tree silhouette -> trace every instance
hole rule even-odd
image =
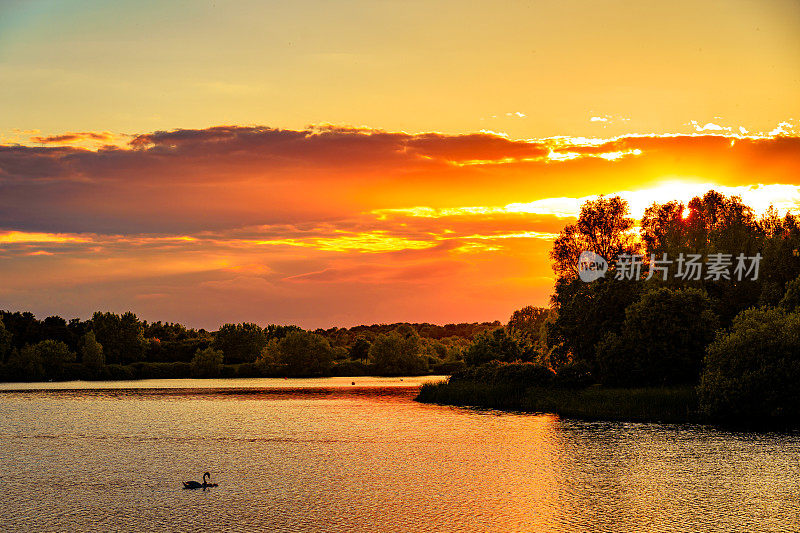
[[[611,265],[619,254],[636,252],[635,236],[630,232],[634,225],[634,220],[629,217],[629,208],[627,202],[618,196],[607,198],[601,196],[595,200],[588,201],[582,206],[577,222],[566,226],[555,240],[551,254],[552,266],[557,278],[571,279],[577,276],[579,255],[584,251],[593,251],[606,259]]]

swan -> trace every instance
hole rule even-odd
[[[194,481],[187,481],[183,482],[183,489],[195,489],[202,488],[204,489],[208,487],[215,487],[219,486],[215,483],[209,483],[206,481],[206,477],[211,478],[211,474],[207,471],[203,476],[203,482],[201,483]]]

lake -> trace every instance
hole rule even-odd
[[[313,379],[152,380],[137,382],[0,384],[0,520],[4,530],[263,531],[285,532],[476,531],[622,531],[798,531],[800,525],[800,434],[731,432],[702,426],[591,422],[561,419],[552,415],[515,414],[420,404],[412,401],[419,384],[431,378],[357,378]],[[220,486],[208,490],[182,491],[181,480],[200,480],[206,470]]]

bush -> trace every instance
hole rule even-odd
[[[449,375],[454,373],[459,372],[465,369],[466,365],[463,361],[457,360],[447,360],[432,366],[432,370],[434,374],[438,374]]]
[[[700,374],[705,347],[712,341],[719,323],[717,317],[711,310],[709,300],[705,293],[693,288],[681,289],[659,288],[643,294],[641,298],[625,310],[625,319],[620,333],[610,333],[597,346],[597,363],[599,378],[603,384],[617,386],[673,385],[677,384],[696,383]]]
[[[190,377],[191,373],[191,364],[183,362],[139,362],[125,367],[132,369],[133,377],[129,379],[161,379],[184,378]]]
[[[157,362],[173,362],[177,361],[190,363],[198,349],[203,349],[208,348],[211,344],[211,337],[200,337],[198,338],[189,338],[178,340],[156,340],[152,339],[149,343],[146,355],[148,361]]]
[[[246,378],[261,377],[262,374],[258,366],[254,363],[243,363],[236,366],[236,370],[235,377],[240,378]]]
[[[585,388],[593,384],[595,380],[592,374],[590,365],[585,361],[576,361],[565,365],[558,369],[554,378],[554,385],[560,388],[567,389],[580,389]]]
[[[69,362],[64,364],[62,376],[62,379],[68,381],[77,380],[81,380],[93,377],[88,375],[86,369],[82,364],[75,362]]]
[[[797,311],[800,306],[800,277],[788,283],[786,287],[785,293],[779,303],[778,306],[787,312],[792,312]]]
[[[333,376],[364,376],[369,375],[370,366],[359,360],[345,360],[336,363],[331,370]]]
[[[780,309],[761,308],[745,310],[735,318],[729,332],[719,336],[708,348],[705,360],[705,367],[698,390],[702,407],[708,416],[733,422],[767,422],[771,420],[800,420],[800,389],[797,385],[800,380],[800,313],[786,313]]]
[[[484,383],[467,381],[451,383],[445,382],[423,384],[416,399],[421,402],[545,413],[554,413],[564,417],[598,420],[621,420],[651,422],[674,422],[681,423],[698,421],[695,390],[691,387],[628,389],[607,389],[592,387],[577,391],[542,387],[519,388],[506,383]]]
[[[110,380],[130,380],[137,379],[134,368],[130,366],[115,364],[105,365],[102,374],[103,379]]]

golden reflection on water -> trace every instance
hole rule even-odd
[[[411,401],[418,381],[408,378],[346,378],[327,380],[209,380],[194,384],[181,379],[122,385],[118,382],[83,391],[79,385],[48,385],[49,390],[0,391],[0,518],[5,528],[59,530],[70,529],[288,531],[797,531],[799,505],[797,462],[800,440],[797,434],[732,433],[704,427],[569,421],[550,415],[528,415],[424,405]],[[208,491],[182,492],[179,481],[198,478],[209,469],[220,487]]]

